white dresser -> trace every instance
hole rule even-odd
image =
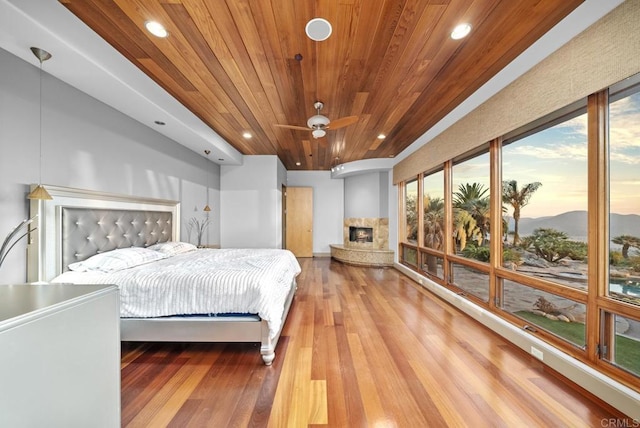
[[[120,358],[119,297],[117,287],[109,285],[21,284],[17,285],[0,285],[0,427],[120,427]]]

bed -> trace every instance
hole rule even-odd
[[[180,204],[174,201],[138,198],[58,187],[47,186],[54,199],[47,201],[31,200],[31,214],[36,217],[37,229],[29,236],[28,255],[28,282],[103,283],[119,285],[121,305],[121,341],[217,342],[259,342],[262,359],[266,365],[271,365],[275,357],[275,349],[296,291],[296,279],[301,269],[294,256],[287,250],[269,249],[200,249],[179,240]]]

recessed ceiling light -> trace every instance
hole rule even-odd
[[[326,19],[322,18],[313,18],[306,24],[305,31],[309,38],[315,41],[322,41],[327,39],[331,35],[332,31],[332,26]]]
[[[376,137],[379,139],[381,139],[381,140],[386,138],[386,135],[382,134],[380,134]]]
[[[146,22],[145,23],[145,28],[152,34],[157,37],[164,38],[168,36],[168,32],[167,31],[163,25],[155,21],[148,21]]]
[[[300,166],[301,164],[301,162],[296,162],[295,164],[296,166]]]
[[[160,126],[165,125],[165,122],[158,120],[154,121],[155,124],[160,125]]]
[[[252,134],[248,132],[244,132],[242,135],[245,139],[249,139],[252,138]]]
[[[451,34],[451,38],[455,40],[457,40],[461,39],[465,37],[470,33],[471,29],[472,28],[470,24],[466,23],[462,23],[462,24],[457,25],[454,29]]]

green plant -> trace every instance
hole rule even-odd
[[[490,256],[490,251],[489,247],[485,246],[478,246],[474,241],[468,245],[462,250],[462,255],[465,257],[470,258],[484,262],[489,262]]]
[[[453,195],[454,221],[454,236],[460,251],[464,250],[468,240],[474,241],[480,246],[489,234],[489,190],[479,183],[466,183],[459,185],[458,190]]]
[[[503,262],[505,263],[512,262],[518,264],[520,263],[522,259],[522,255],[521,254],[518,250],[511,248],[507,247],[503,248]]]
[[[630,265],[632,270],[636,272],[640,272],[640,257],[638,256],[633,256],[628,259],[628,261]]]
[[[610,251],[609,256],[610,265],[615,266],[619,266],[623,264],[624,262],[624,258],[621,252],[619,251]]]
[[[587,257],[588,247],[586,243],[578,241],[567,241],[563,244],[568,252],[567,256],[573,260],[580,261],[586,261]]]
[[[610,241],[618,245],[622,245],[622,256],[626,259],[630,257],[628,253],[630,248],[632,247],[636,248],[640,248],[640,238],[634,236],[626,235],[621,235],[614,238]]]
[[[569,255],[573,248],[569,243],[566,233],[554,229],[544,228],[534,229],[533,234],[527,239],[523,239],[523,245],[526,240],[526,242],[535,252],[538,256],[549,262],[556,262]]]

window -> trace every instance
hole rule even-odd
[[[640,377],[640,341],[638,338],[640,330],[640,321],[609,312],[603,310],[602,345],[601,353],[603,359],[618,367],[634,374]]]
[[[609,264],[609,283],[608,292],[611,297],[636,305],[640,305],[640,140],[640,88],[636,87],[618,96],[613,96],[610,105],[609,190],[609,237],[610,241]]]
[[[439,255],[444,252],[445,234],[445,210],[444,187],[444,174],[442,170],[423,176],[423,246],[430,250],[422,250],[422,271],[437,278],[444,279],[443,266],[443,257]]]
[[[423,179],[423,216],[424,232],[423,245],[437,251],[443,251],[444,245],[444,215],[445,211],[443,170],[430,175],[426,175]]]
[[[572,287],[586,290],[587,278],[587,203],[588,199],[587,116],[583,109],[562,119],[560,123],[527,133],[525,137],[512,141],[506,140],[502,150],[503,254],[503,266],[527,275],[543,278]]]
[[[489,274],[468,266],[456,263],[451,263],[451,283],[465,292],[474,296],[484,302],[488,302],[489,298]]]
[[[405,188],[405,199],[406,231],[406,241],[415,245],[417,245],[418,228],[418,185],[417,179],[412,181],[407,182]]]
[[[473,158],[454,164],[453,169],[452,195],[453,211],[452,225],[455,248],[455,254],[485,262],[489,262],[489,247],[490,229],[489,225],[490,197],[490,160],[489,153],[487,152]]]
[[[585,328],[586,306],[581,303],[550,293],[526,286],[513,281],[503,280],[503,300],[501,305],[504,310],[534,326],[534,330],[538,328],[543,329],[556,336],[579,347],[583,347],[586,342]]]

